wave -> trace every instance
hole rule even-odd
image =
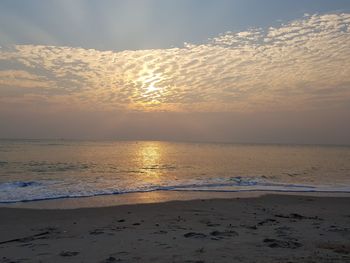
[[[0,203],[11,203],[70,198],[75,198],[108,195],[114,195],[130,193],[141,193],[157,191],[190,191],[213,192],[243,192],[264,191],[287,192],[335,192],[350,193],[350,188],[346,186],[336,186],[289,184],[287,183],[273,182],[259,178],[232,177],[230,178],[215,178],[205,181],[197,180],[187,181],[180,184],[175,184],[172,181],[162,185],[148,184],[140,184],[134,187],[106,187],[96,184],[91,184],[84,182],[72,182],[52,180],[26,181],[16,181],[0,183]]]

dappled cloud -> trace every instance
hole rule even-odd
[[[212,112],[290,110],[336,107],[350,103],[350,14],[337,14],[313,15],[278,26],[265,29],[257,28],[241,32],[226,32],[201,44],[185,43],[183,47],[164,49],[126,51],[103,51],[79,48],[36,45],[20,45],[0,48],[0,104],[28,104],[37,102],[58,107],[74,107],[93,110],[200,112]]]

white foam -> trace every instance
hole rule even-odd
[[[204,180],[199,179],[183,181],[181,183],[174,181],[163,182],[162,184],[153,184],[140,182],[136,185],[127,183],[116,185],[115,181],[102,180],[101,182],[68,181],[49,180],[29,181],[17,181],[0,183],[0,203],[7,203],[67,198],[88,197],[102,195],[110,195],[141,192],[162,191],[197,191],[220,192],[260,191],[275,191],[298,192],[350,192],[350,188],[346,186],[305,185],[278,183],[280,182],[273,182],[260,178],[230,177],[232,178],[212,178]],[[114,185],[108,187],[105,185]],[[127,185],[135,185],[132,187]]]

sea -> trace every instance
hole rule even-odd
[[[350,146],[287,145],[238,144],[222,143],[193,143],[150,141],[79,141],[57,140],[0,140],[0,203],[11,203],[68,198],[87,197],[106,195],[124,195],[130,193],[140,193],[160,191],[179,192],[246,192],[263,191],[286,192],[332,192],[350,193]]]

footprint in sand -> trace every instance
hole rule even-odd
[[[11,260],[11,259],[6,257],[2,257],[0,262],[5,263],[19,263],[20,261],[15,260]]]
[[[96,229],[91,231],[88,233],[91,235],[97,235],[104,234],[104,231],[100,229]]]
[[[63,257],[70,257],[75,256],[79,254],[79,252],[73,251],[62,251],[59,255]]]
[[[111,256],[101,262],[102,263],[107,263],[120,261],[120,259],[117,260],[115,257]]]
[[[232,231],[213,231],[209,234],[212,236],[223,238],[224,237],[229,237],[238,236],[238,233],[234,231],[230,230]]]
[[[324,249],[331,250],[336,253],[340,254],[344,254],[346,255],[350,254],[350,244],[346,244],[332,243],[324,243],[319,245],[318,244],[318,248]]]
[[[267,243],[270,248],[284,248],[295,249],[301,247],[302,245],[301,243],[294,241],[288,241],[273,239],[272,239],[267,238],[262,241],[265,243]]]
[[[188,238],[205,238],[206,236],[206,235],[202,233],[190,232],[189,232],[183,235],[185,236],[183,237]]]

